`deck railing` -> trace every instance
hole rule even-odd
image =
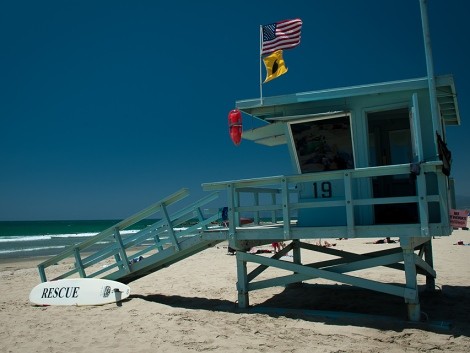
[[[420,163],[420,172],[416,176],[416,194],[411,196],[378,197],[363,197],[367,192],[358,193],[356,189],[359,181],[363,185],[371,185],[370,179],[383,176],[410,175],[410,165],[406,164],[361,168],[350,170],[332,171],[286,176],[278,176],[210,183],[203,184],[203,189],[207,191],[216,191],[223,190],[227,191],[229,227],[229,237],[236,237],[238,220],[242,214],[250,214],[254,215],[255,222],[259,221],[260,213],[270,212],[274,224],[275,219],[283,224],[283,239],[291,239],[291,226],[299,210],[303,209],[343,207],[345,211],[347,234],[351,237],[355,236],[357,227],[355,220],[355,206],[389,205],[396,204],[417,204],[419,217],[419,233],[414,236],[431,236],[428,207],[429,203],[439,204],[440,220],[433,230],[438,230],[439,235],[449,235],[451,230],[448,217],[449,207],[448,197],[449,193],[446,176],[442,172],[442,161]],[[334,180],[342,180],[344,187],[344,197],[330,201],[326,199],[307,201],[299,199],[296,192],[298,185],[305,183],[311,183]],[[437,180],[436,191],[430,194],[426,178],[427,174],[434,174]],[[252,205],[242,204],[240,194],[252,194]],[[272,202],[268,202],[264,205],[260,204],[259,199],[262,194],[270,194]]]

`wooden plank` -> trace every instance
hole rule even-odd
[[[276,260],[270,258],[244,253],[240,253],[241,260],[249,262],[253,262],[286,270],[298,273],[300,275],[304,275],[309,278],[318,277],[337,282],[348,284],[359,287],[385,293],[401,297],[408,298],[414,297],[417,293],[411,288],[406,289],[400,286],[386,284],[370,280],[349,275],[341,274],[319,269],[312,268],[288,262]],[[268,282],[264,281],[259,281],[263,284],[257,284],[256,287],[251,282],[248,287],[250,291],[256,288],[266,288],[265,284],[275,282],[275,280],[268,280]],[[297,277],[294,281],[298,281]]]

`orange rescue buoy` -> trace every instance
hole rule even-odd
[[[242,118],[240,110],[236,109],[230,111],[228,117],[229,133],[231,138],[235,145],[239,145],[241,141],[242,133],[243,129],[242,124]]]

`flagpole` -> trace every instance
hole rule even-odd
[[[428,84],[433,132],[435,144],[434,147],[434,153],[437,158],[439,153],[438,144],[438,140],[435,134],[438,133],[442,136],[442,129],[437,98],[433,63],[429,27],[428,21],[427,6],[426,0],[420,0],[420,7],[422,26],[424,45],[426,60]],[[432,240],[424,244],[424,253],[430,256],[425,256],[425,260],[431,267],[433,266],[432,247]],[[435,288],[435,279],[431,276],[426,276],[426,286],[428,289]],[[450,186],[449,179],[445,177],[446,190],[448,195],[453,194]],[[444,198],[444,208],[450,209],[449,198]]]
[[[262,81],[262,38],[263,40],[262,33],[262,25],[260,25],[260,54],[259,58],[260,72],[260,100],[262,106],[263,104],[263,100]]]
[[[437,100],[434,71],[432,55],[430,35],[428,21],[427,9],[426,0],[420,0],[420,6],[422,25],[425,53],[426,59],[427,73],[428,85],[430,100],[430,106],[431,110],[432,122],[434,132],[437,132],[442,135],[438,109]]]

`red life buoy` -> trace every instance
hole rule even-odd
[[[235,145],[239,145],[241,141],[242,133],[243,130],[242,125],[242,119],[241,112],[237,109],[235,109],[230,111],[228,117],[229,133],[231,138]]]

